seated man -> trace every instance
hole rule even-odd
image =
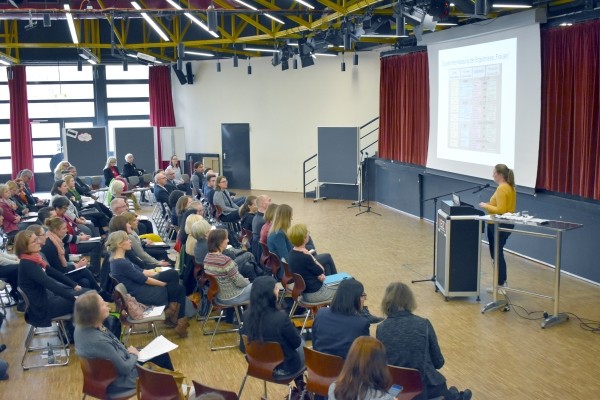
[[[208,174],[206,180],[206,184],[204,190],[204,194],[210,204],[213,205],[213,201],[215,188],[216,180],[216,175],[212,174]]]
[[[168,203],[169,195],[171,191],[166,187],[167,182],[167,178],[164,172],[160,172],[155,175],[154,197],[155,196],[157,202],[160,204]]]
[[[187,194],[191,194],[191,191],[189,183],[181,182],[183,183],[178,183],[175,179],[175,170],[170,166],[166,168],[165,173],[167,180],[165,187],[171,192],[175,190],[180,190]]]
[[[47,206],[50,202],[48,200],[44,201],[34,196],[29,186],[29,182],[33,179],[33,172],[28,169],[24,169],[19,173],[18,178],[22,179],[24,186],[23,190],[26,195],[28,203],[27,205],[29,210],[34,211],[39,208]]]

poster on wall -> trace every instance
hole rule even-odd
[[[77,166],[78,176],[93,176],[102,175],[107,160],[108,142],[107,131],[105,127],[79,128],[67,128],[63,129],[63,146],[64,160],[69,161],[72,165]]]

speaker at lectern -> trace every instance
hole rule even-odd
[[[479,285],[481,238],[481,222],[476,218],[484,213],[462,202],[457,206],[454,201],[442,201],[441,206],[436,215],[437,222],[435,264],[436,268],[436,286],[446,299],[453,297],[476,296],[479,301]]]

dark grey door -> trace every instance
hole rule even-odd
[[[223,173],[227,178],[229,182],[228,187],[238,189],[251,189],[250,176],[250,153],[249,124],[222,124],[222,149]]]

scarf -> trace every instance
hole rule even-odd
[[[55,246],[57,250],[60,261],[63,268],[67,268],[67,261],[65,256],[65,252],[64,245],[61,239],[54,233],[50,231],[48,231],[47,235],[50,240]]]
[[[76,201],[81,201],[81,195],[79,194],[75,188],[71,189],[69,189],[69,191],[72,195],[72,197],[74,197]]]
[[[119,174],[116,168],[114,167],[110,167],[111,173],[112,173],[114,178],[117,178],[115,177],[119,176]]]
[[[40,265],[44,271],[45,271],[48,265],[46,261],[44,261],[39,252],[38,253],[32,254],[24,254],[20,255],[20,259],[23,260],[28,260],[33,262],[36,264]]]

